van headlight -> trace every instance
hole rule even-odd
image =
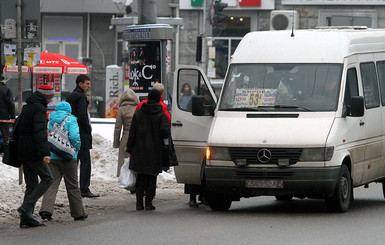
[[[303,148],[299,161],[330,161],[333,155],[334,151],[334,147],[321,147],[319,148]]]
[[[217,160],[230,161],[232,160],[229,152],[228,148],[224,147],[207,147],[206,154],[207,161],[208,160]]]

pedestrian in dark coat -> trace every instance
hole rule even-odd
[[[72,114],[76,116],[78,121],[80,135],[81,141],[81,147],[78,153],[78,161],[80,161],[80,184],[81,196],[91,198],[99,197],[99,195],[92,193],[89,188],[90,184],[91,174],[91,164],[90,149],[92,149],[92,129],[90,121],[88,114],[88,109],[89,102],[85,94],[90,90],[91,86],[91,82],[89,77],[85,75],[79,75],[76,79],[76,87],[71,94],[67,97],[66,101],[71,105]]]
[[[47,138],[47,120],[46,112],[47,104],[51,102],[54,95],[54,91],[51,85],[41,85],[26,101],[27,104],[24,106],[20,115],[17,120],[18,125],[15,131],[15,137],[17,140],[17,150],[18,160],[22,162],[26,187],[23,203],[17,210],[21,215],[20,227],[25,228],[45,225],[34,218],[33,213],[37,200],[45,193],[53,181],[53,178],[48,165],[50,161],[50,150]],[[37,180],[40,176],[40,182]]]
[[[1,76],[0,79],[0,120],[5,120],[14,119],[15,117],[15,110],[12,93],[10,89],[5,85],[4,81],[4,77]],[[3,143],[7,142],[9,133],[9,124],[7,123],[0,123],[0,128],[2,135],[3,139]],[[1,150],[1,145],[0,148]]]
[[[131,125],[129,137],[126,150],[129,154],[130,158],[130,169],[137,173],[136,186],[136,196],[137,200],[136,207],[137,210],[144,210],[143,198],[145,194],[145,204],[146,210],[153,210],[156,208],[152,205],[152,201],[155,196],[157,175],[162,172],[162,157],[164,142],[170,135],[170,125],[161,105],[159,104],[160,96],[160,92],[154,89],[149,92],[148,98],[148,102],[144,104],[134,115]]]

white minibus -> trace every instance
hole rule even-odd
[[[203,187],[211,210],[229,210],[232,202],[243,198],[265,195],[275,196],[277,200],[290,200],[294,197],[324,199],[328,210],[332,212],[346,212],[353,198],[353,188],[385,180],[385,29],[344,28],[286,31],[261,31],[248,33],[239,44],[231,58],[219,99],[215,97],[214,91],[201,68],[192,66],[180,66],[176,68],[172,123],[172,134],[180,166],[174,167],[178,183],[199,185]],[[182,88],[187,83],[191,87],[191,93],[183,93]]]

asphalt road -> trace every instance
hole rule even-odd
[[[187,206],[187,199],[158,200],[155,204],[158,210],[152,212],[148,211],[136,211],[129,207],[123,206],[94,219],[81,222],[74,222],[31,229],[16,229],[12,231],[0,234],[0,245],[29,244],[59,244],[160,244],[340,244],[385,244],[385,201],[382,194],[382,186],[378,184],[371,184],[369,189],[359,188],[354,191],[355,199],[347,213],[337,214],[327,212],[323,200],[297,199],[290,201],[276,201],[274,197],[257,197],[234,202],[228,212],[212,212],[209,208],[202,205],[196,209],[192,209]]]

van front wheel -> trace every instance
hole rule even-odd
[[[329,198],[325,199],[325,203],[328,210],[328,211],[333,212],[340,212],[338,213],[346,212],[349,207],[351,201],[352,187],[350,172],[347,166],[342,164],[338,178],[337,184],[336,184],[333,195]]]
[[[222,194],[213,193],[209,193],[208,199],[210,208],[214,211],[225,211],[229,210],[230,206],[231,206],[232,200],[228,197]]]

